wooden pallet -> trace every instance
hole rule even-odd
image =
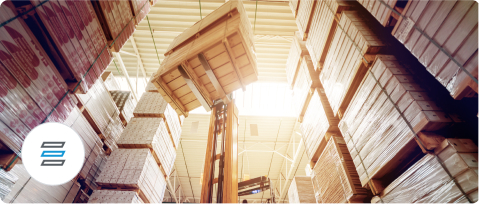
[[[425,151],[430,150],[439,144],[441,137],[428,133],[419,133],[423,131],[435,131],[452,124],[453,120],[432,102],[426,93],[416,83],[406,69],[396,61],[395,57],[390,55],[378,55],[372,69],[373,74],[379,82],[379,86],[371,74],[366,75],[345,114],[339,124],[339,128],[346,141],[360,177],[363,186],[372,185],[373,179],[390,180],[400,173],[423,154],[412,132],[407,126],[407,121],[423,142],[427,145]],[[394,103],[392,104],[380,86],[382,86]],[[394,106],[396,105],[405,117],[406,122]],[[376,191],[375,186],[370,187]]]
[[[214,100],[221,99],[227,102],[231,99],[226,96],[241,87],[245,91],[245,86],[257,80],[258,75],[253,44],[253,36],[250,25],[241,1],[229,1],[180,35],[176,37],[165,54],[166,58],[163,61],[152,82],[165,99],[176,111],[180,115],[188,116],[188,112],[202,105],[209,112]]]
[[[409,19],[400,17],[392,31],[392,35],[400,41],[427,69],[442,85],[446,87],[454,99],[460,99],[464,97],[471,97],[477,95],[478,91],[478,85],[443,52],[418,31],[422,31],[440,46],[478,80],[478,54],[476,45],[478,33],[478,21],[476,17],[478,12],[478,3],[469,1],[465,2],[438,1],[438,2],[408,1],[401,14]],[[414,24],[419,30],[413,28]]]
[[[375,27],[368,24],[369,17],[357,11],[343,11],[340,19],[336,28],[335,35],[332,41],[332,45],[337,45],[328,50],[325,63],[320,74],[320,79],[324,88],[329,101],[335,115],[342,117],[343,113],[348,106],[360,83],[365,75],[367,70],[375,58],[375,55],[382,51],[386,46],[380,38],[373,31]]]
[[[331,137],[328,142],[324,150],[312,171],[313,174],[312,179],[317,199],[317,203],[335,203],[358,202],[363,203],[362,201],[368,197],[368,193],[366,189],[362,188],[359,177],[357,173],[353,162],[348,150],[346,143],[342,137]]]
[[[318,1],[316,5],[315,12],[313,15],[309,36],[306,41],[306,46],[314,64],[314,70],[321,70],[325,61],[326,56],[329,49],[331,45],[337,24],[335,17],[339,18],[342,11],[347,10],[353,9],[355,5],[351,1],[335,0],[329,1]]]

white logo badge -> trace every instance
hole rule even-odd
[[[72,128],[60,123],[44,123],[34,128],[27,136],[22,147],[22,161],[28,173],[36,180],[47,185],[60,185],[68,182],[74,178],[80,171],[84,163],[85,153],[83,143],[78,134]]]

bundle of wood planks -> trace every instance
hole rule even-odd
[[[316,4],[320,1],[314,0],[302,0],[298,1],[298,6],[296,16],[296,22],[299,32],[301,41],[302,40],[303,41],[307,40],[308,34],[312,23],[312,19],[313,15],[316,11]]]
[[[289,53],[286,64],[286,68],[287,82],[290,86],[292,89],[295,84],[296,78],[302,62],[303,56],[307,55],[309,54],[307,49],[305,45],[305,41],[302,41],[301,38],[300,34],[298,31],[294,34],[293,38]]]
[[[398,13],[402,13],[408,1],[386,0],[387,1],[380,0],[382,1],[372,0],[356,0],[370,13],[379,21],[382,26],[386,27],[390,27],[395,26],[400,16],[399,17]]]
[[[427,94],[415,81],[406,69],[391,55],[377,55],[371,70],[364,78],[339,124],[339,128],[347,143],[363,186],[373,179],[380,179],[408,161],[412,158],[417,146],[414,134],[427,134],[421,138],[429,139],[428,134],[420,131],[436,131],[456,122],[432,101]],[[430,149],[435,148],[434,144]]]
[[[367,190],[360,185],[360,181],[351,157],[348,151],[347,145],[342,137],[331,137],[313,169],[312,174],[312,180],[315,192],[316,202],[319,203],[344,203],[348,202],[353,203],[363,203],[363,200],[368,197]]]
[[[135,25],[138,25],[146,16],[147,15],[151,8],[151,4],[147,2],[150,0],[130,0],[132,1],[128,1],[132,10],[133,14],[135,17]]]
[[[307,156],[311,162],[315,163],[322,152],[331,136],[341,136],[339,131],[338,126],[339,119],[333,115],[333,113],[323,89],[321,88],[316,88],[307,109],[302,123],[301,124],[300,129],[303,138]],[[314,166],[313,164],[310,166]]]
[[[292,11],[294,17],[295,19],[298,13],[299,0],[289,0],[289,6]]]
[[[321,70],[325,61],[326,56],[329,49],[331,45],[333,37],[336,31],[337,23],[335,19],[337,17],[345,10],[349,10],[354,8],[354,4],[348,1],[338,0],[332,0],[328,1],[317,1],[315,7],[315,11],[312,17],[311,27],[309,31],[309,36],[306,40],[305,45],[308,51],[313,62],[314,68],[316,70]]]
[[[341,118],[343,113],[348,106],[367,70],[374,58],[375,54],[379,53],[385,45],[374,32],[374,27],[369,24],[369,18],[359,11],[343,11],[337,26],[335,29],[335,34],[332,41],[333,46],[329,48],[326,57],[325,62],[320,74],[320,79],[325,89],[325,92],[335,115],[339,114]]]
[[[110,91],[120,90],[122,89],[121,86],[116,79],[111,71],[105,71],[102,75],[101,77],[107,90]]]
[[[136,192],[132,191],[109,190],[94,190],[90,196],[88,203],[144,203],[144,202]]]
[[[109,189],[131,191],[135,191],[144,202],[149,203],[161,203],[163,200],[164,192],[166,188],[166,183],[164,174],[161,171],[150,151],[147,147],[142,149],[118,149],[112,152],[104,169],[96,181],[99,186],[103,189]]]
[[[308,176],[295,176],[292,181],[288,190],[288,193],[289,203],[316,203],[316,201],[312,183],[312,179]]]
[[[446,139],[442,145],[435,150],[435,154],[428,154],[423,157],[383,190],[381,194],[372,199],[372,203],[427,203],[478,202],[478,147],[469,139]],[[446,169],[442,167],[442,162]],[[439,159],[435,158],[437,155]]]
[[[478,3],[473,1],[462,1],[458,2],[448,1],[408,1],[408,2],[401,14],[406,17],[400,17],[391,34],[396,37],[427,69],[442,85],[446,87],[454,99],[460,99],[466,96],[469,97],[475,96],[478,91],[478,48],[477,44],[478,40]]]
[[[133,112],[137,104],[131,92],[129,91],[121,91],[115,90],[117,91],[109,91],[117,107],[120,112],[119,116],[122,121],[123,125],[126,126],[129,121],[133,118],[134,114]]]
[[[142,117],[153,118],[155,117],[162,118],[165,123],[168,132],[170,137],[175,149],[177,147],[179,142],[182,130],[181,131],[181,126],[180,121],[177,114],[173,108],[163,99],[160,93],[156,92],[144,92],[141,98],[134,110],[134,116],[138,118]]]
[[[244,90],[247,85],[257,80],[257,68],[250,22],[241,1],[234,0],[226,3],[176,37],[165,53],[165,58],[151,82],[157,87],[158,91],[163,97],[176,111],[180,115],[188,116],[188,112],[198,107],[202,106],[209,112],[214,100],[221,99],[226,102],[231,100],[227,95],[240,88]]]
[[[302,122],[311,98],[315,89],[320,86],[319,74],[320,72],[314,70],[313,65],[311,59],[308,55],[302,56],[300,67],[298,71],[297,78],[293,87],[293,100],[294,112],[298,117],[299,122]]]
[[[158,164],[161,164],[161,168],[165,173],[165,175],[169,175],[173,168],[174,163],[176,156],[176,152],[174,147],[173,142],[167,130],[164,119],[160,118],[133,118],[127,126],[123,132],[117,143],[120,148],[149,148]]]

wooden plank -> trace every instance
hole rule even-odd
[[[216,77],[210,65],[207,61],[205,57],[202,53],[199,53],[197,56],[203,67],[207,75],[215,89],[219,95],[219,98],[224,98],[226,94],[225,93],[222,87]]]
[[[243,82],[241,73],[239,69],[239,65],[235,58],[233,50],[231,48],[227,39],[224,39],[223,42],[223,44],[227,52],[231,62],[232,62],[236,76],[241,86],[243,91],[246,91],[246,88],[244,82]]]
[[[184,69],[183,66],[178,66],[178,69],[181,74],[181,75],[186,82],[188,86],[195,96],[198,101],[200,102],[207,112],[208,112],[212,109],[210,109],[210,105],[213,101],[208,100],[208,101],[205,99],[203,95],[197,87],[197,86],[189,76]]]
[[[202,185],[200,198],[200,202],[203,203],[208,203],[208,195],[214,193],[210,191],[211,184],[212,185],[214,185],[209,182],[211,178],[210,177],[211,173],[210,169],[212,161],[213,138],[213,136],[215,129],[215,115],[217,111],[217,105],[212,108],[209,125],[209,129],[207,141],[206,154],[205,152],[204,168],[201,180],[201,185]]]
[[[238,202],[238,138],[238,110],[235,104],[235,100],[231,100],[227,105],[226,132],[225,140],[224,167],[224,179],[223,198],[222,203],[234,203]]]

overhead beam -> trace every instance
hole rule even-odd
[[[130,36],[130,39],[132,43],[132,45],[134,49],[134,51],[136,54],[138,61],[139,64],[143,75],[145,79],[145,82],[148,83],[147,78],[146,71],[143,65],[143,62],[140,56],[135,40],[133,36],[134,35]]]
[[[178,69],[181,74],[181,75],[185,81],[186,81],[187,85],[195,96],[199,102],[200,102],[207,112],[209,112],[211,109],[209,104],[205,99],[195,84],[185,71],[182,66],[178,66]]]
[[[119,52],[114,52],[115,56],[119,62],[120,66],[125,77],[127,81],[131,92],[134,93],[133,95],[136,101],[138,102],[137,93],[135,92],[131,83],[130,80],[128,73],[122,59]]]

